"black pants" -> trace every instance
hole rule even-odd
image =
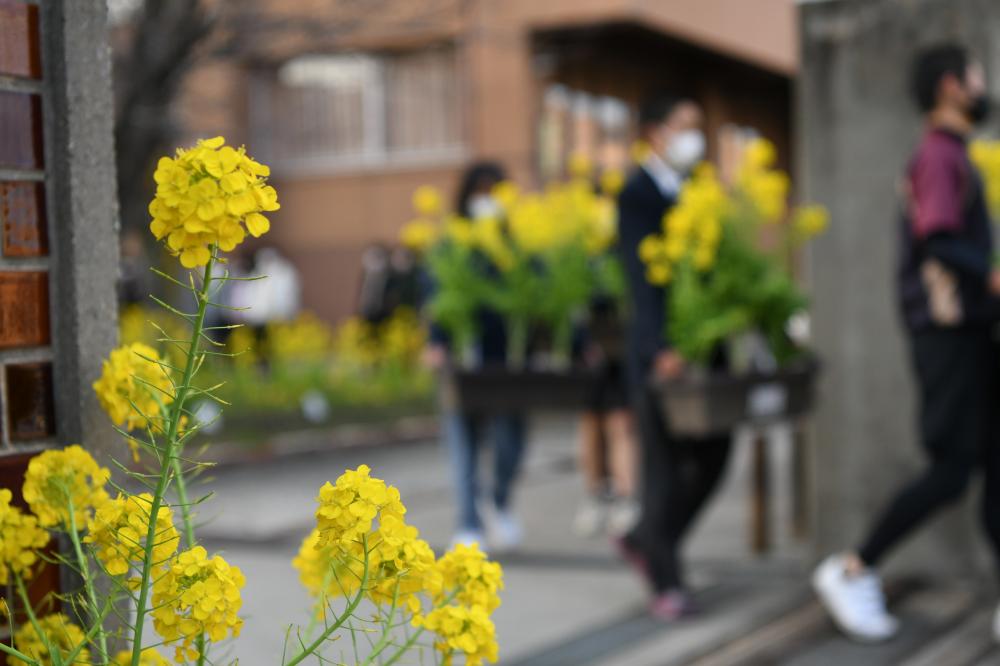
[[[637,391],[635,402],[635,416],[638,427],[642,451],[641,490],[641,520],[626,539],[629,545],[643,553],[647,559],[654,588],[658,592],[683,586],[683,576],[679,553],[684,536],[722,476],[730,450],[730,435],[696,440],[679,438],[671,434],[659,411],[655,394],[646,388]]]
[[[875,566],[885,553],[929,518],[937,510],[961,498],[975,472],[982,469],[985,482],[981,508],[981,518],[1000,565],[1000,443],[997,439],[997,364],[996,346],[985,329],[935,329],[917,334],[912,338],[912,353],[920,400],[920,436],[929,458],[926,470],[898,494],[878,522],[859,551],[860,558],[868,565]]]

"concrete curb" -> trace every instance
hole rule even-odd
[[[345,424],[327,428],[307,429],[278,433],[259,444],[251,446],[235,441],[224,441],[210,444],[197,458],[214,464],[216,468],[268,463],[287,458],[353,448],[396,445],[436,439],[440,434],[439,419],[435,416],[416,416],[400,418],[385,424]]]

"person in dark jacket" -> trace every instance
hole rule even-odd
[[[995,407],[996,355],[991,330],[996,318],[997,295],[1000,291],[1000,274],[993,267],[992,231],[980,178],[968,155],[967,138],[988,109],[983,68],[961,46],[945,45],[919,53],[913,71],[913,93],[926,118],[925,130],[907,169],[904,189],[907,199],[901,225],[898,294],[920,396],[920,436],[929,458],[927,468],[897,494],[855,551],[830,556],[814,571],[813,586],[837,625],[851,637],[868,643],[888,639],[898,631],[898,621],[888,612],[876,568],[890,550],[928,520],[936,511],[960,498],[977,470],[984,471],[983,523],[1000,567],[1000,446],[991,423]],[[1000,641],[1000,608],[994,623],[994,635]]]
[[[644,238],[661,230],[664,215],[675,204],[685,177],[703,157],[705,139],[701,131],[702,114],[698,105],[689,99],[659,94],[644,102],[640,110],[641,132],[650,149],[647,157],[629,178],[619,197],[619,243],[630,295],[631,321],[628,336],[628,359],[629,381],[641,448],[641,518],[636,527],[617,542],[624,555],[646,576],[654,594],[650,609],[655,617],[668,621],[678,619],[691,609],[689,593],[685,590],[679,554],[683,538],[721,478],[730,449],[729,436],[693,441],[674,435],[660,411],[649,381],[653,378],[676,378],[684,372],[684,360],[672,349],[667,335],[668,291],[647,282],[644,263],[639,259],[638,246]]]
[[[451,543],[477,543],[484,549],[503,552],[517,549],[523,538],[523,528],[512,507],[513,487],[519,472],[525,448],[526,428],[524,414],[500,414],[487,416],[462,412],[445,404],[442,416],[443,436],[452,467],[458,512],[458,526]],[[506,178],[501,166],[492,162],[480,162],[466,169],[459,187],[455,209],[459,215],[472,221],[496,217],[502,211],[492,196],[492,189]],[[477,314],[477,327],[480,337],[476,353],[481,364],[503,364],[506,357],[506,333],[502,317],[494,311],[484,309]],[[432,325],[429,346],[424,356],[425,364],[433,368],[442,368],[447,361],[450,341],[441,327]],[[479,454],[487,434],[491,437],[494,457],[492,486],[489,499],[482,501],[478,462]],[[485,523],[482,508],[487,510]]]

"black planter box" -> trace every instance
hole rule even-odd
[[[658,392],[661,411],[672,432],[685,436],[701,437],[729,432],[741,424],[762,424],[802,416],[811,410],[814,400],[816,379],[819,367],[815,360],[802,362],[770,373],[755,372],[741,375],[711,374],[654,382],[654,389]]]
[[[595,392],[596,375],[593,371],[585,369],[572,369],[564,371],[530,370],[511,370],[501,366],[467,370],[452,369],[443,375],[441,385],[443,406],[475,414],[497,414],[539,411],[579,411],[586,408],[591,401]]]

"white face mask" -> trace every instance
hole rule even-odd
[[[472,196],[469,202],[469,213],[471,218],[475,220],[499,217],[502,211],[498,202],[491,196],[487,194],[481,194]]]
[[[666,148],[664,156],[669,165],[681,172],[688,172],[703,158],[705,151],[705,138],[703,133],[696,129],[688,129],[678,133],[671,138]]]

